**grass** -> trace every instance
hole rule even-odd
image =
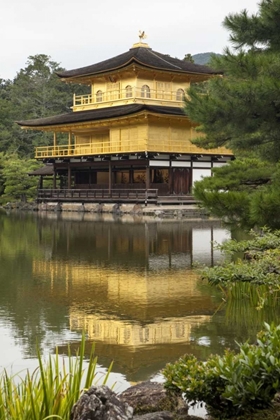
[[[27,370],[23,378],[19,373],[14,375],[9,375],[5,369],[0,377],[0,420],[40,420],[55,419],[68,420],[73,406],[79,398],[82,392],[90,387],[96,379],[96,375],[97,357],[94,356],[94,346],[92,347],[90,356],[88,362],[87,368],[84,367],[85,341],[85,337],[83,334],[80,346],[74,358],[68,346],[68,356],[62,359],[62,363],[57,348],[55,355],[50,355],[47,362],[45,364],[39,351],[38,352],[38,367],[31,373]],[[112,365],[111,363],[107,374],[103,379],[102,384],[106,384]]]

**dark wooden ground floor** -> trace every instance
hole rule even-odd
[[[227,158],[212,156],[202,156],[160,155],[156,154],[152,157],[134,156],[130,155],[124,156],[82,157],[78,159],[56,159],[44,167],[30,174],[39,176],[38,195],[38,202],[56,201],[77,202],[114,202],[123,203],[127,202],[144,203],[170,203],[193,202],[192,189],[195,181],[203,176],[211,176],[211,170],[218,164],[226,164]]]
[[[132,161],[128,159],[125,161],[119,161],[81,162],[55,162],[52,167],[52,173],[47,178],[46,174],[41,174],[39,186],[39,189],[68,190],[107,190],[110,192],[113,190],[149,190],[154,189],[158,191],[158,195],[187,195],[191,193],[192,181],[192,172],[191,168],[185,167],[171,167],[170,161],[162,162],[158,162],[157,166],[153,166],[149,160],[142,160]],[[51,176],[52,181],[51,186],[49,180]],[[36,175],[40,175],[38,170]]]
[[[128,203],[151,204],[191,204],[195,203],[194,197],[190,195],[159,195],[158,189],[123,189],[112,189],[98,188],[96,189],[38,189],[37,201],[40,203],[45,202],[67,202],[98,203]]]

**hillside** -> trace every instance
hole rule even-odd
[[[193,61],[194,59],[195,64],[205,65],[209,64],[209,60],[210,61],[212,55],[220,55],[213,52],[206,52],[204,53],[200,53],[192,55]]]

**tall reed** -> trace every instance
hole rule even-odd
[[[84,389],[88,389],[93,383],[97,381],[96,375],[97,359],[94,355],[94,345],[92,348],[86,368],[84,359],[85,353],[85,337],[83,334],[80,346],[74,358],[68,345],[68,357],[60,358],[57,348],[55,355],[50,355],[46,364],[38,350],[38,367],[31,373],[27,370],[23,376],[19,373],[13,375],[9,375],[5,369],[0,377],[0,420],[39,420],[56,419],[69,420],[71,409],[80,396]],[[111,363],[107,374],[101,384],[105,384],[112,367]]]

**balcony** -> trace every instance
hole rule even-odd
[[[46,202],[50,201],[63,202],[89,202],[108,203],[112,202],[117,203],[119,202],[124,203],[157,203],[158,197],[158,189],[140,189],[133,187],[135,188],[107,189],[100,188],[92,189],[39,189],[37,198],[38,202]]]
[[[113,154],[111,155],[149,152],[168,153],[189,154],[187,153],[202,154],[202,149],[192,144],[186,140],[172,140],[172,139],[162,142],[158,141],[130,139],[132,140],[112,141],[95,142],[69,145],[45,146],[37,147],[35,151],[35,159],[75,157],[104,155]],[[203,150],[203,155],[211,154],[231,155],[230,151],[224,148],[214,148],[216,149]]]
[[[185,94],[183,89],[179,89],[176,91],[169,91],[146,89],[134,87],[130,87],[130,89],[103,91],[99,90],[96,94],[80,95],[74,95],[73,102],[73,111],[86,110],[126,104],[131,103],[141,103],[166,106],[182,107],[183,103],[184,95]]]

